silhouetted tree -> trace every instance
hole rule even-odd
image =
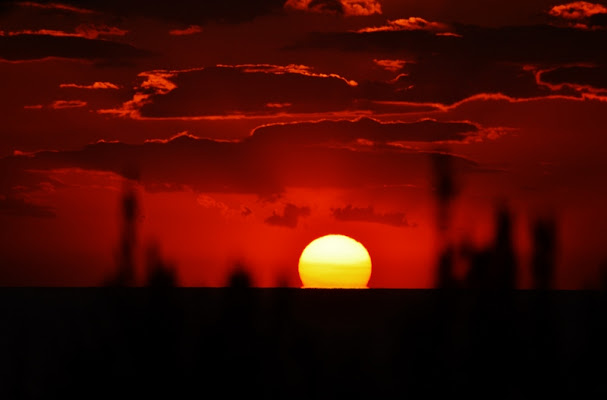
[[[175,267],[167,264],[160,255],[160,252],[157,244],[152,244],[148,246],[147,255],[146,282],[146,286],[153,288],[169,288],[177,286],[177,275]]]
[[[215,347],[212,351],[214,385],[227,396],[239,396],[252,393],[258,393],[262,382],[258,378],[261,373],[262,357],[260,350],[261,343],[257,324],[258,310],[257,298],[254,294],[251,284],[251,279],[244,265],[237,264],[228,278],[229,286],[224,289],[224,303],[212,337],[210,345]]]
[[[435,284],[437,288],[455,288],[457,284],[454,274],[455,255],[454,246],[450,243],[449,230],[449,223],[451,208],[451,204],[457,192],[454,174],[453,165],[449,156],[441,152],[437,152],[431,155],[435,192],[437,203],[437,223],[439,256]]]
[[[503,205],[497,208],[496,216],[494,242],[486,248],[477,250],[470,248],[466,249],[469,266],[466,278],[466,287],[478,289],[492,289],[511,290],[516,288],[516,259],[512,241],[512,225],[510,211]]]
[[[454,167],[451,161],[451,157],[438,151],[437,153],[432,154],[432,161],[434,177],[434,183],[438,205],[438,226],[441,231],[446,230],[448,227],[450,204],[457,192],[454,176]]]
[[[532,264],[533,286],[537,289],[546,290],[552,288],[554,276],[556,254],[556,225],[553,219],[549,218],[538,219],[533,226],[533,247]]]
[[[439,259],[438,270],[437,274],[438,278],[436,283],[436,287],[442,289],[452,289],[458,287],[458,283],[456,278],[454,275],[455,251],[453,247],[449,246],[442,253]]]
[[[512,241],[512,218],[507,206],[503,205],[498,208],[497,215],[497,221],[493,260],[495,271],[493,286],[499,289],[515,289],[516,285],[516,259]]]
[[[470,250],[467,254],[468,268],[466,276],[466,288],[471,289],[486,289],[492,280],[491,278],[492,272],[492,252],[487,249]]]
[[[183,325],[182,307],[175,289],[177,281],[175,268],[167,264],[162,258],[157,245],[151,244],[147,251],[147,275],[145,307],[143,314],[144,319],[141,331],[141,352],[140,359],[143,361],[141,367],[144,374],[149,380],[146,388],[155,396],[169,397],[177,394],[181,388],[177,380],[183,373],[181,360],[179,356],[179,344],[182,333]]]

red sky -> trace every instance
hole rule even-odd
[[[605,239],[607,88],[607,2],[509,1],[290,0],[153,2],[87,1],[14,1],[0,4],[0,74],[2,82],[0,141],[0,285],[99,285],[115,272],[120,243],[122,190],[133,166],[139,171],[135,184],[138,201],[136,261],[142,269],[147,247],[157,244],[163,258],[174,265],[183,286],[223,286],[235,263],[245,264],[256,286],[300,285],[296,263],[305,245],[318,236],[331,233],[347,234],[364,243],[374,261],[370,287],[422,288],[433,287],[440,244],[486,246],[493,241],[495,205],[505,202],[511,211],[518,287],[530,287],[531,230],[536,218],[551,214],[556,220],[558,245],[555,284],[557,288],[576,289],[596,286],[600,266],[607,258]],[[447,162],[458,189],[449,202],[448,240],[437,229],[437,187],[433,167],[437,156]]]

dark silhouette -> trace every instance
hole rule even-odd
[[[455,253],[455,249],[450,246],[445,248],[440,256],[438,264],[437,277],[436,287],[443,289],[453,289],[459,286],[457,279],[454,275]]]
[[[147,255],[146,286],[153,288],[170,288],[178,286],[176,269],[173,265],[168,265],[162,258],[157,244],[152,244],[148,246]]]
[[[442,151],[433,153],[431,157],[434,176],[434,184],[435,192],[438,203],[438,213],[437,217],[438,227],[440,231],[444,231],[448,229],[451,203],[458,192],[454,175],[454,170],[451,157],[447,156],[447,149],[443,149]]]
[[[114,276],[110,278],[109,285],[123,287],[135,286],[137,277],[136,274],[135,251],[137,243],[137,235],[139,211],[139,205],[135,186],[132,181],[125,181],[123,187],[123,191],[121,203],[121,219],[122,225],[121,238],[118,255],[118,267]]]
[[[537,219],[533,227],[533,249],[532,262],[533,284],[534,288],[542,290],[547,290],[553,287],[556,256],[557,239],[556,234],[556,222],[551,218]]]
[[[602,291],[559,292],[553,289],[558,247],[556,218],[537,218],[531,224],[533,250],[529,262],[534,291],[517,289],[518,264],[513,243],[513,213],[505,203],[498,203],[495,213],[495,230],[491,242],[484,248],[450,242],[448,217],[456,191],[451,169],[437,156],[438,225],[439,249],[435,290],[327,290],[254,287],[250,266],[240,263],[232,267],[222,288],[179,288],[178,268],[167,262],[158,243],[148,244],[141,286],[137,286],[135,262],[139,207],[135,187],[127,183],[123,192],[121,248],[117,273],[110,286],[94,289],[20,292],[0,291],[0,312],[4,329],[0,330],[0,361],[0,398],[74,398],[105,399],[116,395],[141,398],[227,397],[302,398],[387,398],[396,397],[429,398],[460,395],[481,398],[603,397],[607,392],[605,358],[607,354],[606,294]],[[455,265],[466,267],[463,279],[455,274]]]
[[[499,205],[497,212],[497,221],[495,243],[493,258],[493,262],[495,266],[495,274],[492,285],[499,289],[511,290],[516,288],[516,257],[512,242],[512,216],[506,205]]]
[[[500,205],[496,210],[495,232],[494,237],[494,243],[486,248],[477,250],[470,248],[463,249],[469,264],[465,286],[472,289],[485,289],[514,290],[517,286],[517,275],[516,258],[512,242],[512,224],[510,212],[506,206]]]
[[[455,255],[453,246],[450,242],[450,218],[452,203],[457,193],[457,187],[455,181],[453,165],[450,158],[443,154],[446,150],[444,148],[442,152],[433,153],[431,157],[435,194],[437,202],[437,234],[439,254],[437,274],[435,285],[437,288],[450,289],[455,288],[457,285],[454,275]]]

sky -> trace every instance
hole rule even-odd
[[[254,286],[302,286],[297,271],[298,258],[308,242],[327,234],[345,234],[361,242],[368,249],[373,265],[369,288],[430,288],[435,286],[437,260],[444,246],[484,248],[493,244],[496,210],[505,205],[512,216],[512,244],[516,257],[518,288],[531,285],[532,229],[538,218],[554,219],[557,242],[555,288],[580,289],[595,286],[605,259],[607,144],[607,2],[424,0],[264,0],[252,2],[228,0],[165,2],[84,0],[80,1],[8,1],[0,4],[0,115],[0,286],[97,286],[106,281],[118,267],[123,230],[122,203],[126,187],[136,193],[134,252],[138,283],[144,282],[146,260],[152,248],[175,269],[182,286],[224,286],[236,265],[245,266]],[[439,165],[448,173],[449,189],[441,191]],[[465,266],[458,266],[454,274],[465,277]]]

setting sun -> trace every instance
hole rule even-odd
[[[368,251],[361,243],[347,236],[331,234],[316,239],[309,244],[302,253],[299,260],[299,274],[304,288],[366,288],[371,274],[371,261]]]

